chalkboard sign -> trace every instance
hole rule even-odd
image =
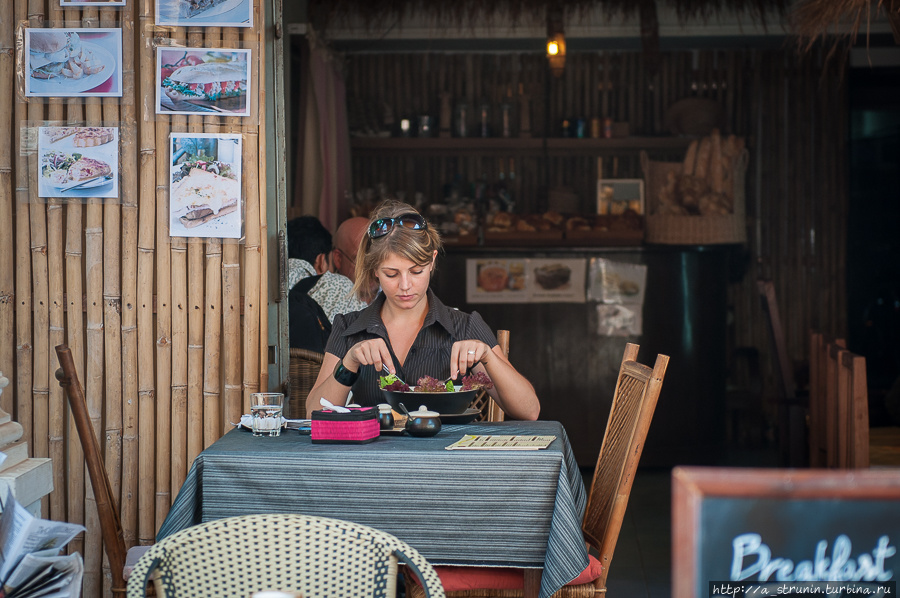
[[[715,596],[734,598],[765,598],[814,594],[827,598],[854,596],[894,598],[900,571],[900,472],[894,469],[834,471],[676,467],[672,474],[673,527],[672,562],[673,598],[708,598]]]

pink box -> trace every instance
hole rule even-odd
[[[368,407],[366,408],[350,408],[351,413],[339,413],[329,410],[317,410],[312,412],[311,421],[311,442],[316,443],[369,443],[380,436],[380,427],[377,417],[377,408]]]

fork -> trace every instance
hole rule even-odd
[[[391,375],[391,373],[387,365],[383,363],[382,368],[382,369],[386,374]],[[402,384],[406,384],[405,380],[400,379],[395,373],[394,375]]]

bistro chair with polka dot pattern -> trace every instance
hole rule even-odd
[[[439,578],[429,563],[412,547],[393,536],[370,527],[336,519],[292,514],[262,514],[224,518],[191,527],[160,540],[138,561],[128,581],[127,598],[143,597],[151,579],[158,596],[174,596],[192,598],[246,597],[263,590],[277,590],[300,593],[306,598],[349,596],[368,596],[392,598],[396,597],[398,564],[404,562],[406,574],[416,575],[431,598],[443,598],[444,594]]]

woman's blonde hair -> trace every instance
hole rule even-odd
[[[420,266],[426,266],[431,263],[436,249],[439,253],[442,249],[441,239],[437,230],[428,223],[424,229],[417,230],[396,225],[385,235],[374,239],[369,236],[368,232],[372,224],[379,219],[394,218],[408,214],[420,214],[411,205],[395,200],[389,199],[384,201],[373,210],[358,250],[355,269],[356,279],[352,290],[355,295],[367,303],[373,299],[377,293],[379,285],[375,274],[383,262],[391,255],[396,255],[407,259]]]

